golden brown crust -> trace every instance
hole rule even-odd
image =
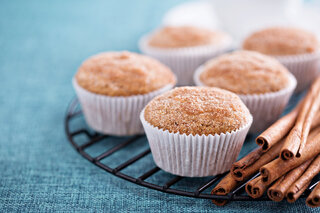
[[[204,70],[199,77],[202,83],[207,86],[217,87],[231,91],[238,94],[261,94],[271,92],[275,92],[285,88],[289,85],[289,71],[276,60],[272,58],[253,51],[237,51],[232,53],[223,55],[217,58],[211,60],[205,64]]]
[[[225,41],[228,37],[226,34],[218,31],[212,31],[205,29],[196,27],[186,26],[179,26],[171,27],[167,26],[162,28],[157,31],[151,36],[149,41],[149,45],[153,47],[164,48],[177,48],[197,46],[214,44],[220,44]]]
[[[252,117],[248,109],[237,95],[221,89],[205,87],[179,87],[155,98],[146,106],[144,115],[147,122],[156,127],[174,133],[198,135],[212,135],[234,131],[243,127],[251,121]]]
[[[176,78],[169,68],[152,58],[134,53],[126,52],[106,52],[95,55],[83,62],[78,71],[75,77],[79,85],[90,92],[110,96],[129,96],[149,93],[170,84],[174,85],[176,82]]]
[[[257,51],[269,55],[279,56],[300,54],[313,53],[319,50],[319,42],[317,38],[313,33],[300,29],[285,27],[272,27],[254,33],[245,39],[243,45],[243,49]]]

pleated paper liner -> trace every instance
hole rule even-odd
[[[230,132],[212,135],[189,135],[177,133],[171,133],[167,130],[163,130],[153,126],[144,119],[144,110],[140,113],[140,118],[142,123],[152,152],[153,158],[157,166],[170,173],[181,176],[196,177],[211,176],[223,173],[229,170],[236,159],[242,147],[244,141],[252,122],[252,118],[246,125],[237,130]]]
[[[101,133],[119,136],[126,136],[131,135],[140,134],[144,133],[144,131],[139,118],[140,113],[148,102],[158,95],[159,95],[173,88],[175,85],[168,85],[160,89],[146,94],[124,97],[114,97],[92,93],[79,86],[75,79],[73,79],[72,82],[78,98],[80,102],[86,121],[91,128]]]
[[[281,62],[284,66],[286,66],[289,71],[294,75],[297,80],[297,86],[295,92],[300,92],[308,88],[308,87],[319,74],[319,72],[320,52],[315,52],[317,53],[308,54],[304,54],[288,56],[275,56],[275,58]]]

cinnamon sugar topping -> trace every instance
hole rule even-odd
[[[183,134],[202,135],[217,134],[229,132],[236,130],[244,126],[250,122],[252,118],[247,108],[237,95],[222,89],[205,87],[179,87],[157,97],[150,102],[146,107],[144,115],[147,122],[156,127],[171,132]]]
[[[219,44],[227,38],[227,34],[217,31],[212,31],[205,29],[196,27],[186,26],[179,26],[171,27],[167,26],[159,30],[152,35],[149,41],[149,45],[154,47],[165,48],[177,48],[184,47],[197,46],[213,44]]]
[[[83,63],[75,76],[78,84],[85,89],[93,93],[111,96],[126,96],[143,94],[151,92],[170,84],[175,84],[176,80],[174,75],[169,68],[152,58],[134,53],[126,52],[106,52],[91,57],[85,61]]]
[[[284,55],[290,55],[311,53],[315,52],[319,50],[319,42],[316,36],[310,32],[300,29],[285,27],[272,27],[256,32],[251,35],[244,41],[243,45],[243,49],[257,51],[265,54],[277,56]]]
[[[202,83],[207,86],[217,87],[231,91],[238,94],[260,94],[278,91],[287,87],[289,83],[289,71],[275,59],[272,58],[253,51],[237,51],[232,53],[223,55],[217,58],[215,58],[206,63],[204,70],[199,77]]]

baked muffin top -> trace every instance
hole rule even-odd
[[[301,29],[285,27],[273,27],[269,28],[255,32],[244,40],[243,45],[243,49],[257,51],[264,54],[278,56],[292,55],[301,54],[313,53],[319,50],[319,42],[316,36],[312,33]]]
[[[155,32],[151,36],[149,40],[149,45],[153,47],[162,48],[179,48],[196,46],[209,45],[217,45],[222,43],[228,38],[227,34],[217,31],[213,31],[202,28],[195,27],[189,26],[168,26],[160,29]]]
[[[237,51],[232,53],[226,54],[213,59],[207,62],[204,67],[204,71],[200,74],[199,79],[205,86],[217,87],[228,90],[237,94],[261,94],[271,92],[275,92],[285,88],[289,85],[290,79],[289,71],[275,59],[259,53],[251,51]]]
[[[149,93],[170,84],[174,85],[176,82],[176,78],[170,69],[156,60],[149,57],[134,53],[126,52],[105,52],[91,57],[82,63],[75,77],[79,85],[90,92],[110,96],[129,96]]]
[[[155,127],[175,133],[179,132],[181,134],[204,135],[225,133],[237,130],[243,127],[252,120],[252,116],[247,108],[238,96],[233,93],[218,88],[204,87],[179,87],[158,96],[148,103],[145,109],[144,116],[145,120]]]

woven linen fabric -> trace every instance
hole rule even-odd
[[[137,51],[137,40],[144,34],[160,24],[162,16],[169,8],[184,1],[181,0],[163,0],[159,1],[141,0],[98,1],[78,0],[36,0],[22,1],[2,0],[0,4],[0,149],[0,212],[213,212],[316,212],[320,210],[307,208],[303,198],[294,204],[269,202],[233,202],[224,207],[216,207],[208,200],[189,198],[159,192],[136,185],[113,176],[96,167],[80,156],[69,144],[64,131],[64,118],[67,106],[75,94],[71,85],[71,80],[81,62],[90,55],[103,51],[118,50]],[[137,164],[136,171],[143,171],[143,164]],[[151,165],[153,159],[148,155]]]

